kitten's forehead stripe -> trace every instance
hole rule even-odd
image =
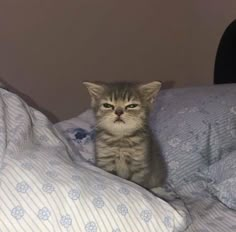
[[[139,96],[135,85],[131,83],[114,83],[110,85],[108,85],[107,92],[105,93],[111,102],[115,102],[120,101],[120,100],[130,102],[128,101],[134,100],[138,98],[139,98]]]
[[[127,101],[131,101],[132,99],[132,95],[130,94],[128,94]]]
[[[115,99],[116,102],[119,98],[119,90],[117,88],[114,93]]]

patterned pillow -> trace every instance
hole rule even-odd
[[[211,165],[200,173],[197,175],[207,182],[207,188],[210,193],[214,196],[216,197],[223,203],[230,208],[236,210],[236,150],[225,157]]]
[[[56,124],[54,125],[58,130],[62,132],[62,133],[70,143],[72,143],[82,156],[84,159],[92,163],[94,163],[95,159],[94,152],[94,138],[95,134],[94,129],[94,125],[95,121],[94,116],[92,110],[88,110],[76,117]]]
[[[207,87],[201,87],[165,90],[161,92],[156,101],[151,119],[151,124],[155,135],[168,166],[169,174],[169,182],[175,185],[175,187],[179,186],[194,173],[200,169],[208,166],[227,154],[231,151],[236,149],[236,145],[235,141],[236,135],[236,84],[222,85]]]

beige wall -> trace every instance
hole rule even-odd
[[[219,40],[225,28],[236,17],[236,0],[213,0],[209,1],[201,0],[191,1],[187,0],[177,1],[162,1],[154,0],[146,1],[128,0],[122,1],[100,0],[25,0],[21,1],[10,0],[8,1],[0,1],[0,76],[7,82],[19,91],[30,97],[39,107],[49,111],[60,119],[64,119],[76,115],[88,107],[89,99],[86,91],[81,82],[85,80],[141,80],[145,81],[157,79],[164,81],[167,85],[186,86],[212,84],[213,76],[214,59]]]

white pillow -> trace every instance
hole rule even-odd
[[[42,114],[26,105],[19,97],[4,90],[0,90],[0,139],[1,143],[0,152],[0,231],[32,231],[80,231],[91,232],[146,231],[183,231],[186,227],[186,217],[184,211],[175,209],[167,203],[156,197],[139,186],[100,170],[88,163],[78,159],[79,164],[75,164],[71,159],[74,154],[67,142],[52,126]]]
[[[58,129],[65,137],[68,141],[68,142],[73,143],[76,149],[84,159],[92,163],[96,162],[95,161],[94,143],[95,129],[94,131],[95,119],[92,110],[87,110],[81,114],[76,117],[58,123],[53,126]]]

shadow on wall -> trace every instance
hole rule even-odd
[[[165,81],[164,83],[163,81],[162,89],[167,89],[174,88],[175,84],[175,81]]]
[[[38,110],[48,117],[49,120],[53,123],[55,123],[59,121],[57,117],[54,114],[47,110],[39,106],[32,98],[21,92],[14,87],[10,85],[1,77],[0,76],[0,80],[1,86],[14,93],[21,97],[28,105]]]

